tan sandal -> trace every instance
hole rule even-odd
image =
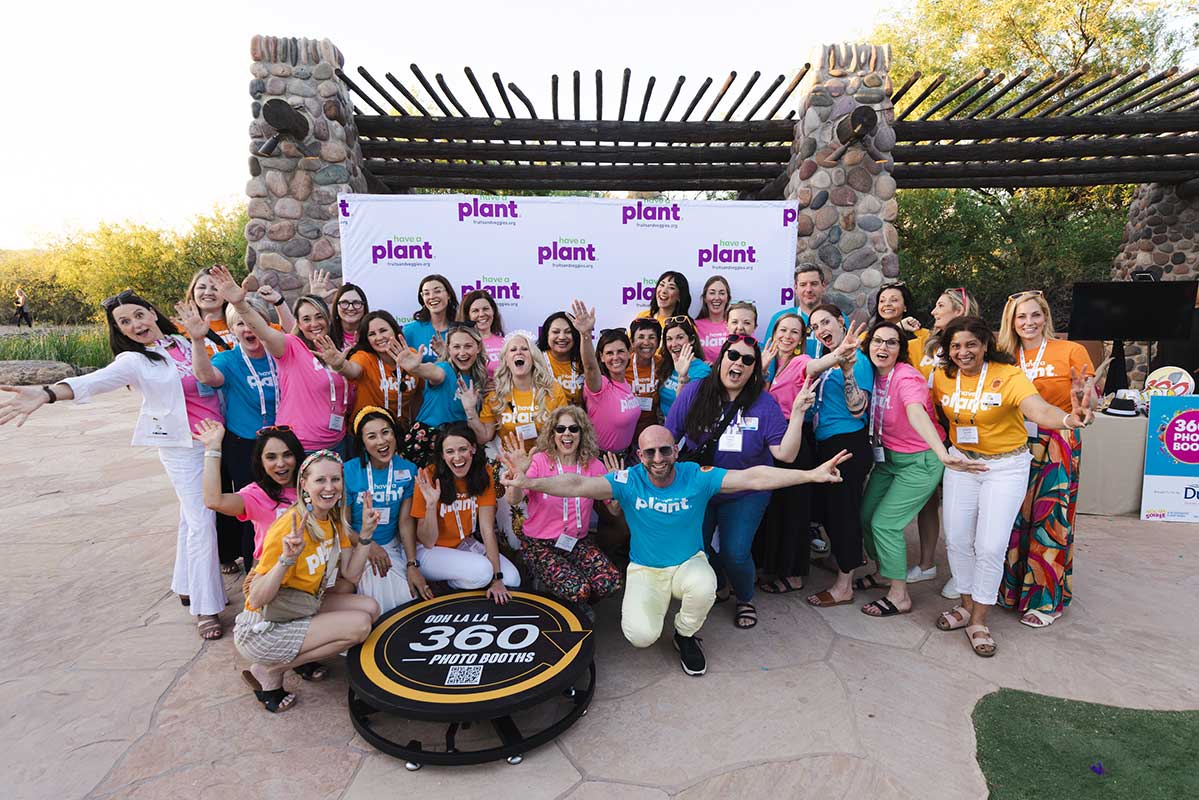
[[[988,627],[984,625],[967,625],[965,630],[971,645],[976,655],[989,658],[995,655],[997,649]],[[977,636],[981,632],[982,636]]]
[[[199,617],[198,630],[200,638],[204,640],[216,640],[222,638],[223,634],[223,630],[219,618],[215,615],[206,615]]]
[[[960,605],[949,611],[942,612],[936,623],[937,628],[943,631],[950,631],[959,629],[967,625],[970,619],[970,612],[963,606]]]

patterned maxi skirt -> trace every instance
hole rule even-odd
[[[998,601],[1002,607],[1017,609],[1021,614],[1034,609],[1048,614],[1060,613],[1072,600],[1072,573],[1074,542],[1074,525],[1077,499],[1081,441],[1076,431],[1054,431],[1040,433],[1031,448],[1033,457],[1027,494],[1012,529]]]

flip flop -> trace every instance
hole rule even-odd
[[[910,606],[906,609],[900,609],[885,597],[879,599],[866,604],[861,607],[862,614],[872,617],[887,617],[897,615],[907,614],[911,612],[913,606]],[[871,613],[866,609],[871,608],[875,609],[880,613]]]
[[[780,577],[767,581],[761,581],[756,584],[760,591],[770,594],[783,594],[800,591],[804,588],[801,578],[800,586],[794,586],[788,578],[784,577]]]
[[[810,595],[806,599],[809,604],[816,607],[830,607],[850,604],[854,602],[852,596],[844,600],[836,600],[829,591],[825,590],[816,594]]]
[[[878,580],[875,575],[871,574],[855,579],[853,583],[853,588],[857,590],[890,589],[889,583],[883,583]]]

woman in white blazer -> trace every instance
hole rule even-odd
[[[0,424],[16,421],[19,426],[39,407],[62,400],[88,401],[93,396],[125,386],[136,386],[144,397],[131,442],[133,446],[155,446],[180,503],[178,538],[172,588],[198,619],[199,634],[204,639],[219,639],[223,633],[217,615],[226,606],[226,597],[218,563],[214,513],[204,505],[202,490],[203,463],[208,454],[191,433],[202,420],[223,421],[217,392],[197,382],[192,373],[191,359],[192,343],[150,303],[129,290],[103,301],[114,359],[108,366],[86,375],[66,379],[51,386],[0,386],[13,395],[0,402]]]

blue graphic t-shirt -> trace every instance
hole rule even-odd
[[[277,367],[270,356],[264,353],[263,357],[249,359],[251,368],[247,368],[246,358],[240,345],[233,349],[219,352],[212,357],[212,364],[224,377],[223,390],[226,402],[226,428],[236,436],[248,439],[255,439],[258,430],[275,424]]]
[[[399,456],[394,456],[390,466],[390,484],[388,468],[377,469],[368,465],[364,467],[361,457],[350,460],[344,463],[344,477],[346,493],[351,513],[351,524],[355,531],[360,531],[362,522],[363,494],[371,488],[373,507],[380,512],[380,520],[373,538],[380,545],[389,543],[397,536],[400,510],[404,500],[413,496],[417,467],[411,462]]]
[[[414,320],[402,326],[402,334],[409,347],[418,351],[423,344],[427,350],[422,359],[426,362],[433,362],[437,360],[436,354],[432,349],[431,343],[436,332],[432,323],[427,321]],[[449,329],[440,332],[444,338]]]
[[[605,476],[622,508],[631,533],[630,544],[631,562],[653,568],[676,567],[703,550],[702,524],[709,500],[720,491],[726,470],[716,467],[704,467],[692,462],[678,462],[675,466],[675,478],[669,486],[661,488],[651,482],[643,465],[639,464],[630,469],[612,473]]]
[[[663,419],[665,419],[677,397],[679,389],[679,376],[677,370],[673,370],[671,374],[663,383],[659,391],[659,405]],[[708,376],[712,371],[711,365],[695,357],[688,368],[688,383],[697,382]]]
[[[458,377],[450,362],[437,362],[436,367],[442,371],[446,378],[435,387],[431,381],[427,381],[423,391],[421,405],[416,417],[418,421],[434,427],[450,422],[466,422],[465,411],[457,395]],[[472,381],[468,375],[463,377],[468,384]]]

